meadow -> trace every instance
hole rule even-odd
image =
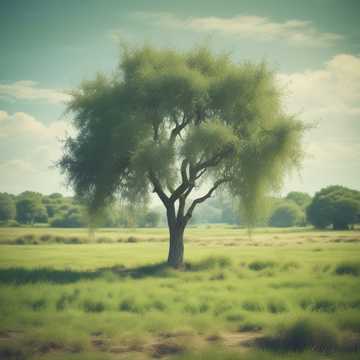
[[[294,360],[317,359],[360,359],[360,231],[315,231],[311,229],[256,229],[250,240],[246,230],[223,226],[206,226],[188,229],[185,236],[185,252],[186,264],[182,270],[171,270],[164,264],[167,254],[167,230],[162,228],[146,229],[101,229],[90,235],[86,229],[12,228],[0,228],[0,359],[184,359]]]

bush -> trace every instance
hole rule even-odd
[[[359,222],[360,208],[360,191],[353,190],[340,186],[329,186],[316,193],[312,201],[306,210],[308,221],[318,228],[325,228],[332,225],[334,230],[343,230],[347,229],[352,225]]]
[[[302,211],[296,203],[290,202],[286,202],[276,207],[270,217],[269,221],[269,225],[273,227],[289,227],[294,226],[300,224],[303,220],[304,216]]]

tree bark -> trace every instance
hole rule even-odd
[[[170,240],[169,244],[168,263],[171,267],[178,268],[182,267],[183,263],[184,249],[183,236],[185,227],[180,224],[175,223],[170,227],[169,225]]]

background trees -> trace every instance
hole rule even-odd
[[[305,226],[311,224],[318,228],[323,228],[331,226],[335,229],[346,229],[360,223],[360,202],[359,191],[349,189],[339,186],[330,186],[318,192],[313,199],[307,193],[291,192],[284,197],[266,197],[262,203],[265,210],[257,220],[255,225],[261,227],[269,226],[278,227]],[[5,226],[33,225],[37,223],[48,224],[54,227],[89,227],[89,218],[86,206],[76,197],[67,197],[57,193],[46,195],[26,191],[18,196],[0,192],[0,225]],[[166,225],[166,211],[159,205],[131,204],[122,202],[109,205],[103,210],[97,220],[97,227],[153,227]],[[214,196],[202,206],[196,208],[191,219],[191,226],[207,224],[225,224],[246,227],[241,207],[226,191]],[[16,203],[23,220],[20,224],[15,221],[16,216]],[[306,205],[310,198],[310,205]]]
[[[15,202],[12,196],[6,193],[0,193],[0,222],[7,222],[11,220],[15,219],[16,213],[16,209]]]
[[[21,193],[17,198],[16,203],[16,218],[19,223],[28,224],[32,224],[35,222],[47,222],[48,218],[47,217],[47,212],[45,207],[42,201],[42,195],[39,193],[28,191]]]
[[[334,185],[322,189],[316,193],[311,203],[307,208],[307,217],[311,224],[318,228],[323,228],[332,225],[334,229],[339,230],[347,229],[354,224],[359,222],[360,212],[360,191],[352,190],[342,186]]]
[[[302,224],[304,218],[302,210],[297,204],[290,201],[284,201],[277,206],[276,206],[271,215],[269,219],[269,225],[275,227],[290,227]]]
[[[289,200],[293,202],[299,206],[300,208],[304,210],[310,203],[312,199],[310,195],[306,193],[302,192],[292,191],[287,194],[285,198],[287,200]]]
[[[183,233],[197,206],[212,196],[219,187],[227,188],[234,196],[241,197],[248,223],[253,223],[261,196],[271,189],[279,186],[285,172],[299,163],[302,153],[300,139],[305,126],[283,111],[280,92],[272,72],[263,64],[235,64],[228,56],[212,54],[207,48],[199,48],[183,53],[144,46],[138,49],[124,49],[118,72],[109,79],[99,74],[95,80],[85,82],[74,92],[68,108],[74,115],[73,123],[77,131],[77,136],[67,138],[63,156],[59,164],[78,195],[87,200],[90,210],[94,213],[111,201],[115,193],[132,202],[146,199],[150,191],[158,195],[166,210],[170,239],[168,263],[176,267],[183,263]],[[202,185],[204,190],[201,195],[192,196],[194,189]]]

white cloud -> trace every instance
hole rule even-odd
[[[21,112],[11,114],[0,110],[0,191],[6,191],[16,193],[23,191],[27,189],[45,192],[59,191],[62,186],[63,179],[60,175],[58,170],[54,168],[54,163],[61,157],[62,149],[62,144],[60,140],[64,138],[67,133],[71,134],[74,130],[64,121],[54,121],[46,125],[29,114]]]
[[[360,124],[360,56],[344,54],[339,54],[334,57],[320,69],[312,70],[307,70],[303,72],[286,74],[279,74],[278,78],[283,87],[290,93],[287,99],[287,105],[289,110],[295,112],[300,112],[307,118],[311,120],[319,121],[327,119],[329,121],[357,119]]]
[[[179,18],[169,13],[138,12],[135,15],[150,22],[165,27],[182,28],[199,32],[216,33],[259,41],[275,41],[273,40],[285,41],[290,45],[298,46],[321,47],[327,47],[332,46],[342,39],[343,35],[329,32],[321,32],[309,21],[298,20],[294,19],[282,22],[276,22],[266,17],[245,15],[240,15],[229,18],[215,17],[192,17],[184,19]]]
[[[40,88],[35,81],[17,81],[13,83],[8,84],[0,83],[0,98],[10,99],[29,100],[45,101],[54,104],[59,103],[63,103],[69,100],[70,96],[60,91],[54,89]]]
[[[0,138],[7,138],[26,137],[31,138],[40,142],[51,141],[57,137],[61,137],[65,135],[69,127],[64,121],[56,121],[47,126],[30,115],[23,112],[17,112],[11,115],[4,111],[0,111]]]
[[[341,184],[354,188],[359,188],[360,164],[360,56],[345,54],[338,54],[320,68],[302,72],[277,75],[281,85],[287,95],[286,100],[286,107],[288,111],[299,114],[299,117],[308,122],[315,122],[317,127],[307,132],[305,139],[305,150],[308,155],[304,162],[303,183],[293,181],[288,184],[287,189],[291,190],[295,188],[302,189],[311,188],[313,193],[328,184]]]

